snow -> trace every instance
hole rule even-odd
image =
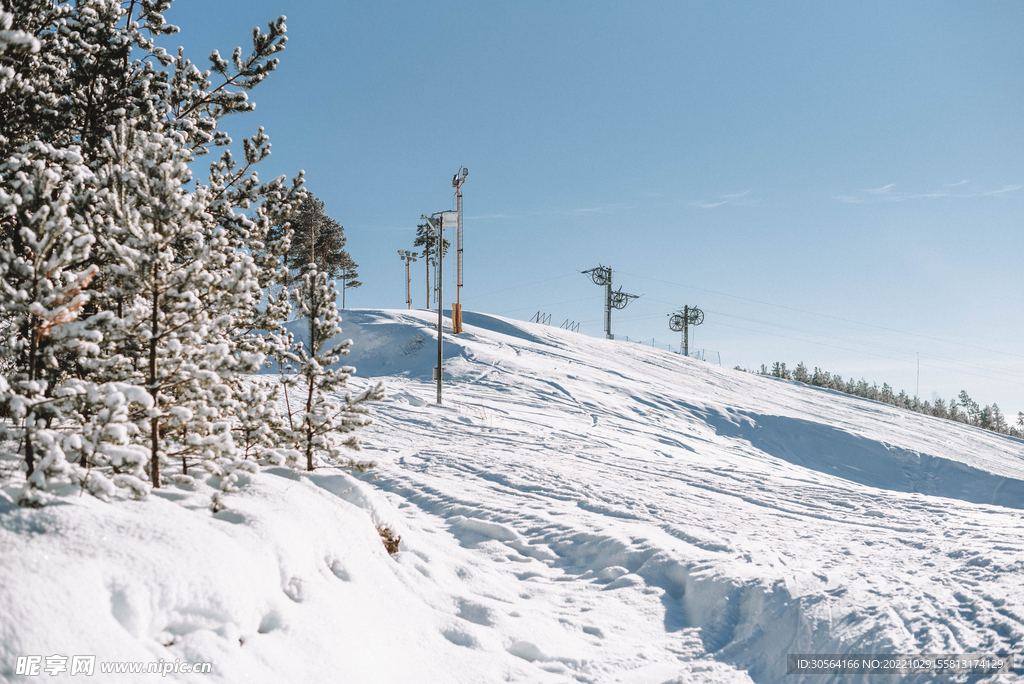
[[[627,342],[593,339],[551,327],[465,312],[465,334],[445,337],[445,403],[436,406],[432,369],[436,362],[435,312],[351,310],[344,312],[342,338],[352,338],[353,391],[384,379],[389,396],[371,407],[375,423],[360,432],[365,458],[381,464],[364,475],[235,470],[235,490],[211,505],[218,478],[182,478],[138,501],[72,495],[41,509],[20,508],[0,497],[0,677],[12,681],[78,681],[72,676],[17,677],[17,655],[96,654],[101,661],[210,660],[213,675],[168,675],[176,681],[267,682],[787,682],[868,681],[858,676],[786,675],[786,653],[941,653],[1018,652],[1024,633],[1024,442],[831,391],[725,369]],[[402,535],[399,554],[387,555],[377,529]],[[889,679],[925,683],[932,674]],[[1020,681],[1013,673],[990,681]]]

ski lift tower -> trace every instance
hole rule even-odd
[[[452,315],[453,333],[457,334],[462,332],[461,302],[461,290],[463,286],[463,198],[461,188],[468,175],[468,169],[462,166],[453,178],[452,186],[455,190],[457,201],[457,237],[456,241],[457,253],[457,278],[456,282],[457,292],[457,300],[453,307]]]
[[[614,339],[611,329],[611,309],[624,309],[632,299],[640,298],[639,296],[622,292],[621,286],[617,291],[612,291],[612,270],[610,266],[606,267],[599,265],[598,267],[581,272],[590,276],[594,283],[605,288],[605,327],[606,339]]]
[[[681,351],[681,355],[688,356],[688,329],[691,325],[696,326],[701,324],[704,320],[704,315],[703,311],[696,307],[690,307],[687,305],[681,310],[670,315],[669,326],[671,330],[678,332],[682,331]]]

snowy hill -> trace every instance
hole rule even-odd
[[[445,403],[437,407],[431,373],[436,361],[435,313],[354,309],[344,313],[343,334],[356,342],[345,363],[359,369],[355,387],[383,378],[389,397],[373,407],[375,424],[362,433],[365,453],[382,465],[364,476],[272,470],[253,476],[244,473],[222,512],[210,512],[208,485],[154,491],[146,501],[107,504],[85,497],[35,511],[0,502],[0,676],[12,681],[79,681],[66,672],[25,678],[14,674],[18,655],[97,654],[100,661],[212,662],[212,675],[168,674],[179,681],[336,682],[776,682],[937,681],[934,675],[887,677],[786,675],[787,653],[1020,653],[1024,626],[1024,442],[843,394],[721,368],[646,347],[480,314],[465,313],[466,334],[445,337]],[[402,535],[401,552],[388,557],[374,527],[389,527]],[[109,681],[134,681],[130,675],[109,675]],[[1017,681],[1011,673],[990,681]]]

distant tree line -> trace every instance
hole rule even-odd
[[[791,371],[783,362],[775,362],[770,369],[763,363],[758,371],[752,371],[736,366],[736,370],[745,370],[761,375],[795,381],[881,402],[912,411],[974,426],[1019,438],[1024,438],[1024,412],[1019,412],[1016,425],[1010,425],[996,403],[984,406],[970,398],[966,391],[961,391],[958,396],[947,401],[941,398],[921,401],[919,397],[909,395],[902,389],[898,393],[886,382],[880,387],[875,383],[869,384],[864,378],[857,382],[852,378],[845,380],[838,374],[834,375],[817,367],[810,372],[802,361]]]

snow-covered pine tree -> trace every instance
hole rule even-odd
[[[0,317],[4,322],[0,352],[8,361],[6,378],[0,378],[0,398],[11,421],[0,426],[7,443],[16,443],[25,462],[29,483],[41,490],[47,487],[47,478],[64,476],[68,471],[60,433],[52,427],[63,422],[65,397],[59,385],[65,375],[57,358],[66,358],[91,341],[89,331],[78,319],[88,298],[84,291],[98,270],[87,262],[93,239],[87,226],[70,211],[86,194],[91,174],[74,150],[61,150],[42,143],[32,143],[0,164],[0,202],[6,211],[0,219],[6,236],[0,247]]]
[[[0,407],[7,420],[0,422],[0,441],[18,450],[3,457],[25,460],[27,479],[18,499],[25,505],[37,505],[45,501],[47,488],[75,473],[64,452],[80,442],[80,433],[59,429],[74,409],[75,388],[62,385],[68,378],[67,360],[94,350],[97,333],[79,319],[89,298],[85,290],[99,269],[89,259],[94,240],[84,216],[93,200],[93,177],[77,145],[59,146],[33,135],[31,122],[42,119],[31,105],[39,100],[31,94],[47,93],[54,75],[39,65],[50,57],[43,54],[45,43],[16,25],[16,15],[0,10],[0,118],[5,124],[0,138],[0,272],[0,353],[4,374],[0,379]],[[90,400],[100,397],[93,386]]]
[[[109,479],[89,470],[85,454],[104,451],[123,467],[113,482],[144,493],[145,486],[135,477],[138,452],[130,448],[125,421],[130,406],[145,407],[149,397],[115,383],[98,384],[83,374],[82,361],[98,352],[99,339],[94,290],[88,289],[103,266],[96,261],[94,222],[98,200],[98,179],[89,163],[102,105],[118,98],[104,89],[111,72],[111,59],[122,72],[131,41],[114,41],[116,48],[94,39],[111,34],[103,29],[117,3],[95,5],[83,1],[77,9],[43,3],[19,3],[14,15],[0,15],[6,47],[0,55],[0,119],[5,123],[0,141],[0,279],[0,317],[5,355],[2,404],[9,419],[0,429],[14,439],[29,476],[19,501],[32,506],[44,501],[50,488],[62,482],[80,483],[101,497],[114,489]],[[89,64],[88,53],[106,49],[107,59],[103,64]],[[74,87],[86,71],[89,75],[88,98]],[[92,97],[91,118],[81,111],[83,101]]]
[[[217,470],[219,460],[239,455],[231,435],[231,422],[244,408],[232,394],[241,389],[240,375],[255,372],[266,358],[266,341],[255,329],[269,327],[279,309],[258,306],[262,296],[261,286],[276,277],[280,248],[261,249],[268,225],[293,211],[301,178],[287,188],[282,177],[264,185],[250,169],[270,153],[263,129],[244,142],[245,162],[240,168],[227,150],[211,167],[209,186],[196,182],[194,192],[184,188],[192,179],[188,163],[211,145],[231,142],[217,127],[218,120],[227,114],[252,109],[243,91],[257,85],[278,63],[273,55],[284,47],[284,24],[281,18],[265,33],[254,31],[254,51],[245,61],[237,48],[230,63],[211,53],[212,66],[223,82],[214,87],[209,72],[199,72],[179,51],[172,73],[157,74],[168,84],[164,97],[147,107],[141,103],[115,127],[105,149],[103,172],[108,182],[103,230],[99,231],[112,276],[107,300],[117,299],[116,322],[107,333],[105,362],[94,366],[93,371],[109,370],[147,388],[155,401],[147,414],[136,418],[148,436],[150,480],[159,487],[161,460],[173,457],[186,475],[190,463],[205,462],[208,470]],[[238,210],[255,206],[255,220]]]
[[[203,185],[194,193],[184,187],[193,180],[188,164],[193,156],[172,137],[158,131],[146,131],[137,121],[124,121],[113,135],[111,167],[104,169],[110,182],[103,213],[109,218],[101,238],[124,297],[116,324],[109,326],[104,346],[110,353],[90,367],[101,375],[112,368],[129,383],[146,387],[154,402],[147,414],[138,416],[138,424],[149,435],[149,474],[153,486],[159,487],[161,459],[171,457],[181,463],[181,472],[187,475],[189,460],[214,460],[237,455],[230,431],[232,392],[227,380],[236,373],[253,373],[262,365],[263,356],[234,354],[232,312],[254,306],[259,288],[252,259],[238,253],[227,238],[227,231],[212,219]],[[140,349],[145,351],[144,363],[135,355]]]
[[[297,203],[302,178],[261,183],[250,169],[270,152],[263,130],[244,142],[245,164],[238,166],[227,151],[211,168],[209,184],[185,188],[192,178],[187,164],[213,146],[231,143],[216,124],[224,115],[252,110],[245,93],[273,71],[285,42],[283,17],[254,36],[252,54],[245,59],[237,48],[229,62],[214,52],[210,57],[218,84],[179,54],[174,60],[151,40],[177,31],[162,18],[171,0],[151,0],[123,5],[115,0],[80,0],[73,6],[21,1],[15,13],[0,13],[0,246],[0,317],[3,427],[25,461],[31,486],[44,490],[50,477],[68,475],[101,496],[111,489],[97,469],[116,472],[113,481],[144,495],[142,445],[148,448],[151,481],[159,483],[160,454],[173,453],[182,461],[238,455],[229,427],[239,419],[241,376],[258,368],[269,346],[257,329],[273,329],[285,306],[258,306],[262,288],[280,276],[280,257],[287,249],[287,238],[267,243],[267,227],[285,222]],[[246,399],[271,405],[274,397],[262,394]]]
[[[810,384],[811,378],[804,363],[800,361],[792,373],[792,379],[806,384]]]
[[[351,432],[370,423],[366,402],[384,398],[383,383],[377,383],[354,396],[347,392],[339,398],[355,368],[347,366],[333,368],[349,350],[352,340],[335,341],[341,333],[341,318],[336,304],[338,293],[326,273],[320,272],[314,264],[308,264],[300,282],[291,290],[299,311],[299,319],[308,321],[308,338],[296,341],[291,333],[280,333],[276,336],[288,349],[281,357],[283,371],[298,373],[282,376],[285,384],[304,392],[304,405],[291,416],[290,427],[286,432],[294,446],[294,453],[304,459],[306,469],[311,472],[319,465],[332,465],[363,470],[373,464],[347,456],[346,449],[358,450],[359,442]]]

